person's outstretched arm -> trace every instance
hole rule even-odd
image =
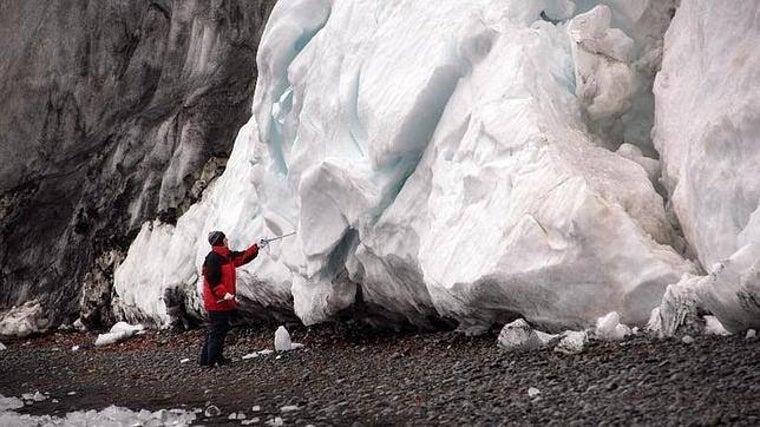
[[[232,251],[230,254],[233,264],[237,267],[245,264],[256,258],[259,252],[259,248],[258,244],[254,244],[244,251]]]

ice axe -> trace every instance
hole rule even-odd
[[[260,241],[259,247],[267,247],[271,242],[279,240],[296,234],[296,231],[293,231],[293,232],[279,236],[267,239],[268,238],[262,238]]]
[[[294,230],[293,232],[283,235],[271,238],[262,238],[259,242],[259,248],[266,247],[268,247],[269,243],[275,241],[288,237],[292,235],[295,235],[296,233]],[[222,298],[217,300],[217,303],[222,303],[220,302],[226,301]],[[237,301],[237,297],[232,298],[236,301]]]

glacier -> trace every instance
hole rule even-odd
[[[760,35],[760,3],[744,0],[729,5],[707,1],[689,1],[682,3],[666,35],[661,71],[657,76],[654,88],[656,99],[654,143],[661,154],[663,184],[670,195],[669,202],[682,228],[689,249],[699,261],[707,275],[686,276],[676,284],[661,305],[660,313],[681,311],[692,305],[692,311],[712,312],[729,331],[738,332],[760,326],[760,180],[757,174],[760,156],[760,54],[753,43]],[[666,333],[672,333],[681,319],[672,317],[665,320]]]
[[[757,4],[745,1],[740,9],[710,1],[561,1],[441,1],[283,0],[275,6],[263,34],[257,57],[258,75],[250,121],[240,130],[225,172],[174,225],[153,221],[144,225],[114,277],[114,309],[121,320],[167,325],[171,317],[166,294],[179,295],[188,311],[202,316],[198,293],[200,265],[209,248],[204,236],[212,229],[223,229],[235,250],[262,238],[296,232],[295,236],[275,242],[259,258],[238,270],[241,305],[260,315],[292,312],[307,326],[349,314],[376,325],[408,323],[427,328],[442,320],[454,322],[463,331],[475,334],[519,318],[550,332],[592,326],[599,317],[614,311],[626,325],[644,325],[669,287],[699,284],[698,304],[716,315],[729,331],[758,325],[758,204],[760,181],[753,172],[758,163],[758,56],[745,33],[758,34]],[[707,267],[719,262],[724,267],[704,276]],[[747,31],[724,31],[740,21]]]

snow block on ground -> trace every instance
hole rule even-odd
[[[102,346],[112,344],[118,342],[135,335],[144,330],[144,325],[131,325],[125,322],[118,322],[110,329],[109,333],[103,334],[99,334],[94,344],[96,346]]]
[[[52,326],[50,321],[47,317],[46,312],[40,304],[36,301],[29,301],[18,307],[14,307],[0,315],[0,337],[24,337],[36,333],[45,332]]]
[[[288,351],[292,349],[291,338],[289,333],[284,326],[279,326],[275,333],[275,339],[274,339],[276,351]]]
[[[631,333],[631,329],[627,325],[620,323],[620,315],[616,312],[611,312],[597,320],[594,335],[598,338],[606,340],[618,340],[622,339]]]
[[[578,354],[583,352],[588,342],[588,336],[585,332],[579,331],[566,331],[560,335],[560,339],[553,351],[567,355]]]
[[[544,344],[535,331],[524,319],[519,319],[504,326],[499,335],[497,343],[499,347],[505,350],[512,351],[534,350],[543,347]]]

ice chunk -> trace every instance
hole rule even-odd
[[[530,387],[528,390],[528,394],[530,398],[536,397],[537,396],[541,393],[540,390],[534,387]]]
[[[4,412],[10,410],[21,408],[25,405],[22,400],[15,397],[5,397],[0,394],[0,412]]]
[[[692,334],[702,332],[704,321],[697,316],[699,310],[707,311],[713,314],[728,332],[737,333],[753,327],[760,327],[760,306],[757,302],[760,294],[760,244],[749,244],[736,252],[731,257],[715,265],[719,265],[708,276],[685,276],[677,285],[669,286],[663,299],[660,311],[664,335],[672,335],[678,328]]]
[[[536,332],[524,319],[518,319],[504,326],[499,335],[497,342],[500,348],[510,351],[521,350],[534,350],[542,347],[544,345]]]
[[[40,402],[45,400],[49,398],[48,397],[38,391],[34,392],[36,393],[25,393],[21,396],[24,401],[31,402]]]
[[[279,326],[275,334],[275,351],[288,351],[292,349],[291,340],[289,333],[284,326]]]
[[[215,405],[208,405],[204,410],[204,416],[208,418],[210,418],[217,417],[221,415],[221,410]]]
[[[560,336],[560,335],[555,334],[551,334],[536,330],[536,333],[543,347],[550,344],[557,340]]]
[[[575,61],[576,93],[591,118],[595,120],[613,116],[619,117],[630,107],[635,81],[634,73],[628,64],[632,56],[634,42],[622,30],[610,28],[611,14],[609,7],[600,5],[588,12],[574,17],[568,27],[573,43],[572,50]]]
[[[0,351],[6,350],[7,347],[2,343],[0,341]]]
[[[582,353],[588,341],[588,337],[585,332],[573,331],[567,331],[562,334],[558,343],[555,347],[553,351],[568,355]]]
[[[18,307],[15,306],[0,315],[0,336],[13,337],[24,337],[34,333],[43,332],[47,330],[51,325],[50,321],[46,316],[46,312],[37,300],[29,301]]]
[[[704,316],[705,324],[705,333],[707,334],[727,336],[732,334],[725,329],[718,319],[714,316],[708,316]]]
[[[598,319],[596,324],[595,335],[601,339],[614,340],[618,340],[623,338],[631,333],[630,327],[620,323],[620,315],[616,312],[611,312],[606,315]]]
[[[144,326],[139,324],[137,325],[131,325],[125,322],[118,322],[110,329],[109,333],[103,334],[99,334],[95,342],[95,346],[100,346],[112,344],[118,342],[135,335],[144,330]]]
[[[100,411],[92,410],[71,412],[62,417],[46,415],[42,416],[21,415],[9,410],[20,408],[24,404],[14,398],[5,398],[0,395],[0,424],[5,425],[107,425],[143,425],[147,426],[158,425],[190,426],[196,418],[194,413],[176,409],[170,410],[160,410],[153,412],[142,410],[135,412],[129,409],[114,406],[110,406]]]
[[[698,315],[697,296],[694,287],[696,283],[700,280],[700,277],[691,275],[684,275],[677,284],[668,286],[657,313],[659,320],[650,323],[651,327],[651,331],[664,336],[673,336],[678,331],[685,333],[699,334],[703,329],[703,322]]]
[[[660,314],[660,307],[656,307],[651,311],[649,319],[646,326],[646,331],[650,332],[655,334],[662,335],[663,326],[662,325],[662,318]]]

